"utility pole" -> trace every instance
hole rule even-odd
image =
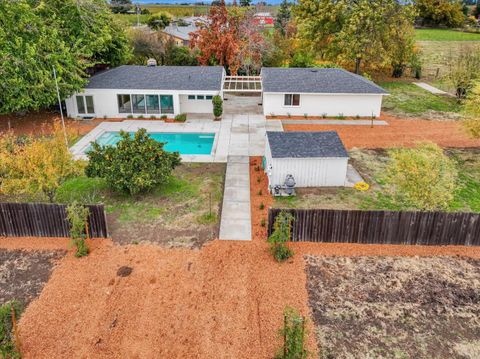
[[[61,118],[63,132],[64,134],[65,143],[68,149],[69,146],[68,143],[68,139],[66,131],[65,123],[64,119],[62,106],[59,88],[57,79],[55,67],[53,66],[52,65],[53,71],[53,72],[56,88],[57,95]]]
[[[136,5],[137,22],[137,27],[141,26],[140,25],[140,7],[138,3]]]

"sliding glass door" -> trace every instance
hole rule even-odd
[[[161,95],[160,97],[161,109],[161,113],[164,114],[172,114],[174,113],[173,100],[173,96],[171,95]]]

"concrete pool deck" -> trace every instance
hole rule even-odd
[[[265,149],[265,131],[283,131],[282,121],[272,120],[266,121],[265,116],[258,114],[226,114],[221,121],[215,121],[204,119],[194,119],[181,123],[166,123],[158,121],[140,120],[127,120],[119,122],[103,122],[81,139],[70,150],[76,158],[86,159],[85,151],[91,143],[105,132],[117,132],[121,130],[129,132],[134,132],[141,128],[145,128],[149,132],[194,133],[215,133],[215,138],[210,155],[181,155],[183,162],[227,162],[219,238],[223,240],[251,240],[250,188],[249,167],[249,156],[263,156]]]

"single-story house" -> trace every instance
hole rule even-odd
[[[319,116],[328,117],[347,116],[376,117],[380,116],[382,97],[389,94],[379,86],[363,77],[338,68],[262,68],[261,73],[262,82],[263,108],[264,115],[287,116]]]
[[[172,39],[177,46],[190,46],[190,34],[199,30],[195,24],[191,23],[184,25],[180,25],[176,23],[172,23],[161,30],[162,34],[168,39]]]
[[[213,108],[212,101],[213,96],[222,94],[222,86],[225,75],[224,67],[218,66],[133,66],[126,65],[104,71],[91,77],[83,92],[76,94],[65,100],[68,116],[73,117],[98,117],[121,118],[142,116],[148,118],[153,116],[158,117],[164,115],[171,117],[181,113],[212,113]]]
[[[346,180],[349,155],[336,131],[308,132],[277,132],[267,131],[264,164],[264,168],[269,180],[269,188],[273,191],[276,186],[283,186],[288,175],[292,175],[297,187],[345,186]]]
[[[112,118],[166,116],[172,117],[180,113],[211,114],[213,109],[211,98],[216,95],[223,96],[223,92],[258,92],[262,97],[264,115],[289,116],[316,116],[331,117],[344,116],[379,117],[382,99],[388,93],[371,81],[342,69],[330,68],[262,68],[260,76],[227,76],[222,66],[135,66],[126,65],[104,71],[91,77],[84,91],[65,100],[69,117],[107,117]]]

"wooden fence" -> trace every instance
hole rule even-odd
[[[310,210],[288,209],[295,219],[292,224],[291,241],[298,242],[306,241],[315,242],[348,243],[440,245],[460,245],[475,246],[480,245],[480,214],[472,213],[420,212],[398,211],[371,211],[314,209]],[[275,218],[283,210],[274,208],[269,210],[268,221],[268,234],[272,234]]]
[[[0,203],[0,236],[23,237],[23,236],[42,237],[69,237],[69,224],[66,211],[67,206],[62,204],[26,203]],[[107,223],[103,205],[88,205],[90,212],[88,221],[90,237],[97,238],[106,238],[108,235]]]

